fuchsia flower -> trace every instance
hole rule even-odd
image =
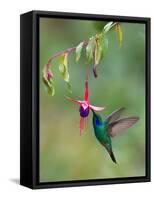
[[[105,109],[104,107],[97,107],[90,104],[89,101],[88,97],[89,97],[88,81],[88,70],[87,73],[87,77],[85,82],[85,86],[84,99],[83,101],[77,100],[74,99],[66,96],[64,97],[71,101],[79,105],[80,107],[79,106],[80,118],[80,133],[81,135],[83,131],[85,126],[86,118],[88,117],[90,110],[90,109],[95,111],[98,112],[99,112]]]

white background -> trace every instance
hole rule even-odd
[[[36,190],[34,191],[21,186],[18,184],[19,180],[19,106],[19,54],[19,14],[32,10],[50,10],[55,11],[76,12],[104,14],[119,15],[133,16],[152,17],[152,35],[154,35],[153,28],[154,10],[153,1],[131,0],[123,1],[125,0],[96,0],[92,1],[88,0],[46,0],[39,1],[29,0],[21,1],[23,0],[6,0],[0,2],[0,199],[21,199],[25,200],[33,198],[34,199],[74,199],[92,199],[96,198],[101,199],[116,199],[120,200],[123,199],[127,200],[134,199],[153,199],[152,196],[154,189],[154,183],[148,183],[128,184],[118,185],[96,186],[82,187],[74,188],[52,189]],[[154,141],[152,141],[152,157],[153,155],[154,145]],[[152,51],[151,55],[153,65],[153,60],[154,52]],[[153,157],[152,159],[152,168],[153,166]],[[152,48],[153,46],[153,39],[152,41]],[[153,93],[152,98],[153,100]]]

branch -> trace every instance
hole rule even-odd
[[[43,80],[47,89],[48,93],[53,96],[55,92],[54,88],[53,79],[53,74],[51,70],[50,71],[51,64],[53,60],[54,59],[61,56],[59,68],[59,70],[64,80],[67,84],[69,90],[71,91],[71,87],[69,81],[68,61],[68,57],[71,53],[76,52],[76,62],[78,62],[81,56],[82,49],[85,48],[86,50],[86,58],[89,63],[93,62],[93,73],[95,78],[97,78],[97,74],[96,67],[100,62],[106,52],[108,48],[108,40],[107,33],[115,27],[115,30],[117,34],[119,42],[119,46],[121,46],[122,40],[122,31],[119,22],[108,22],[103,28],[103,30],[99,33],[93,36],[87,41],[85,40],[81,42],[78,46],[70,48],[68,48],[57,53],[49,58],[43,69]]]
[[[49,58],[47,63],[46,66],[47,64],[47,69],[49,69],[51,63],[53,59],[54,59],[64,54],[68,54],[68,55],[74,52],[74,50],[75,52],[77,47],[73,47],[71,48],[70,48],[63,50],[62,51],[57,53],[57,54],[54,55]],[[83,41],[83,43],[82,47],[85,48],[87,47],[88,43],[87,41]]]

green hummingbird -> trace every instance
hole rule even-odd
[[[95,113],[94,110],[92,110],[93,114],[93,124],[95,135],[98,140],[105,148],[109,154],[113,162],[117,164],[116,159],[112,150],[112,144],[111,137],[113,137],[132,126],[134,124],[139,120],[139,117],[137,117],[133,116],[119,119],[123,110],[126,108],[122,107],[113,112],[103,121],[100,115]]]

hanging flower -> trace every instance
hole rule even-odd
[[[85,126],[85,122],[87,117],[88,117],[90,110],[90,109],[95,111],[98,112],[99,112],[105,109],[104,107],[98,107],[94,106],[89,103],[89,96],[88,81],[88,69],[87,71],[85,84],[84,99],[85,100],[80,101],[82,100],[76,100],[72,98],[65,96],[65,98],[79,105],[80,119],[80,134],[82,134]]]

